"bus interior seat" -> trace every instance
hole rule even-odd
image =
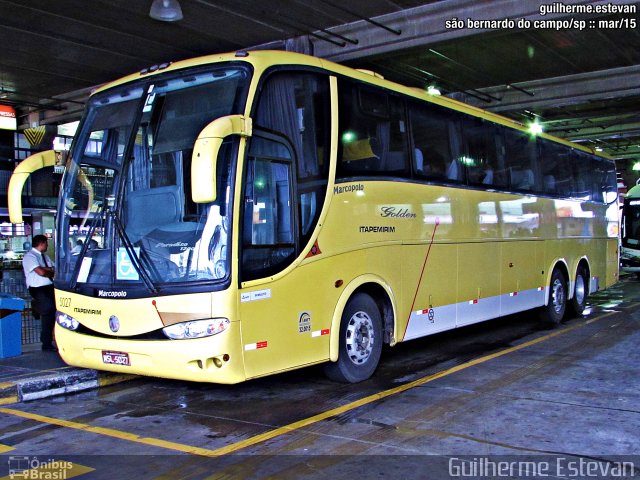
[[[455,159],[451,161],[447,170],[447,179],[452,180],[459,180],[460,169],[458,163],[459,162]]]
[[[441,180],[446,180],[449,168],[457,168],[447,164],[443,155],[442,155],[436,150],[428,147],[426,159],[421,150],[416,148],[416,161],[418,169],[418,173],[421,173],[430,179]]]
[[[276,182],[276,202],[278,206],[278,212],[282,212],[283,214],[277,216],[277,236],[276,243],[292,243],[293,235],[291,221],[291,216],[286,214],[289,209],[288,205],[290,204],[289,195],[289,184],[288,180],[280,180]]]
[[[152,231],[160,227],[178,223],[181,219],[182,213],[178,186],[167,186],[140,190],[129,192],[128,205],[126,217],[127,221],[126,226],[126,230],[132,243],[134,243]]]
[[[511,186],[514,188],[526,190],[531,190],[534,185],[534,175],[532,169],[526,169],[524,170],[511,170]]]
[[[585,197],[589,195],[589,191],[588,191],[584,182],[585,181],[577,180],[575,186],[575,192],[572,193],[574,193],[576,197]]]
[[[405,152],[401,151],[389,151],[386,157],[384,167],[384,171],[389,172],[404,172],[406,169],[406,157]]]
[[[555,192],[556,188],[555,176],[551,175],[544,175],[543,180],[544,188],[545,192]]]
[[[415,171],[419,173],[423,174],[425,173],[424,156],[420,148],[415,148],[414,150],[415,162]]]
[[[347,171],[378,171],[381,166],[381,159],[375,152],[377,142],[375,138],[364,138],[366,139],[357,140],[343,144],[343,156],[342,154],[343,165]]]

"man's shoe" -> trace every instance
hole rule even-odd
[[[42,347],[42,351],[50,351],[57,352],[58,350],[55,346],[51,345],[43,345]]]

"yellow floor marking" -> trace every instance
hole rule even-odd
[[[344,405],[307,418],[217,449],[207,449],[154,438],[145,437],[109,428],[93,426],[77,422],[54,418],[24,411],[0,407],[0,413],[3,413],[58,426],[80,430],[152,446],[159,447],[202,456],[213,457],[225,455],[283,435],[355,409],[360,407],[423,385],[438,379],[466,369],[543,342],[555,337],[572,331],[619,312],[609,312],[580,324],[558,330],[521,344],[475,359],[397,387],[376,393]]]
[[[16,403],[18,402],[18,397],[16,396],[12,396],[8,397],[0,398],[0,405],[4,405]]]
[[[68,420],[64,420],[60,418],[49,417],[35,413],[26,412],[9,408],[0,408],[0,413],[4,413],[18,417],[67,428],[71,428],[106,436],[157,447],[165,448],[196,455],[213,456],[213,451],[206,448],[201,448],[174,442],[163,440],[156,438],[142,437],[132,433],[123,432],[112,428],[98,427]]]
[[[27,479],[67,479],[79,476],[95,470],[94,468],[88,467],[75,463],[63,460],[55,460],[44,463],[39,463],[37,455],[33,457],[27,457],[29,462],[38,462],[38,466],[27,470],[20,470],[15,472],[15,474],[0,478],[0,480],[13,480],[22,478]],[[9,468],[12,469],[11,459],[9,459]],[[14,466],[19,468],[19,464]]]
[[[546,335],[519,345],[502,350],[464,363],[394,388],[377,393],[338,407],[276,429],[218,449],[214,450],[216,456],[228,454],[271,439],[341,414],[388,397],[417,387],[465,369],[514,352],[548,340],[559,335],[564,334],[618,312],[610,312],[587,322],[550,333]]]
[[[139,375],[127,374],[112,374],[105,376],[101,376],[98,378],[98,382],[101,387],[108,386],[138,378],[140,378]]]
[[[0,445],[0,454],[2,454],[10,451],[15,449],[16,448],[7,445],[1,444]]]
[[[14,409],[0,407],[0,413],[11,415],[48,424],[94,433],[129,441],[183,452],[193,454],[205,456],[216,456],[214,451],[211,450],[159,439],[144,437],[110,428],[94,426],[77,422],[60,419]]]

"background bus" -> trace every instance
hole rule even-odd
[[[640,278],[640,185],[636,185],[629,190],[625,196],[622,210],[621,227],[621,243],[620,266],[623,271],[634,273]]]
[[[581,313],[589,293],[616,282],[618,265],[616,183],[613,162],[574,145],[543,135],[531,136],[521,124],[471,107],[316,58],[290,53],[261,51],[212,56],[151,68],[103,87],[91,97],[66,164],[58,209],[55,283],[58,309],[56,336],[61,356],[72,365],[188,380],[230,383],[323,362],[330,378],[354,383],[373,375],[384,343],[391,344],[537,307],[549,323],[560,323],[567,309]],[[18,222],[20,181],[53,155],[19,165],[10,188],[13,219]],[[80,230],[87,240],[77,252],[73,233]]]

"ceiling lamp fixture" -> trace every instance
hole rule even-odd
[[[438,89],[436,85],[429,85],[426,90],[428,94],[432,95],[437,96],[441,95],[441,91]]]
[[[153,0],[149,13],[150,17],[155,20],[167,22],[175,22],[183,19],[183,14],[178,0]]]
[[[544,129],[542,125],[543,124],[537,123],[539,122],[536,118],[533,122],[529,123],[528,128],[530,134],[534,136],[538,135],[543,133]]]

